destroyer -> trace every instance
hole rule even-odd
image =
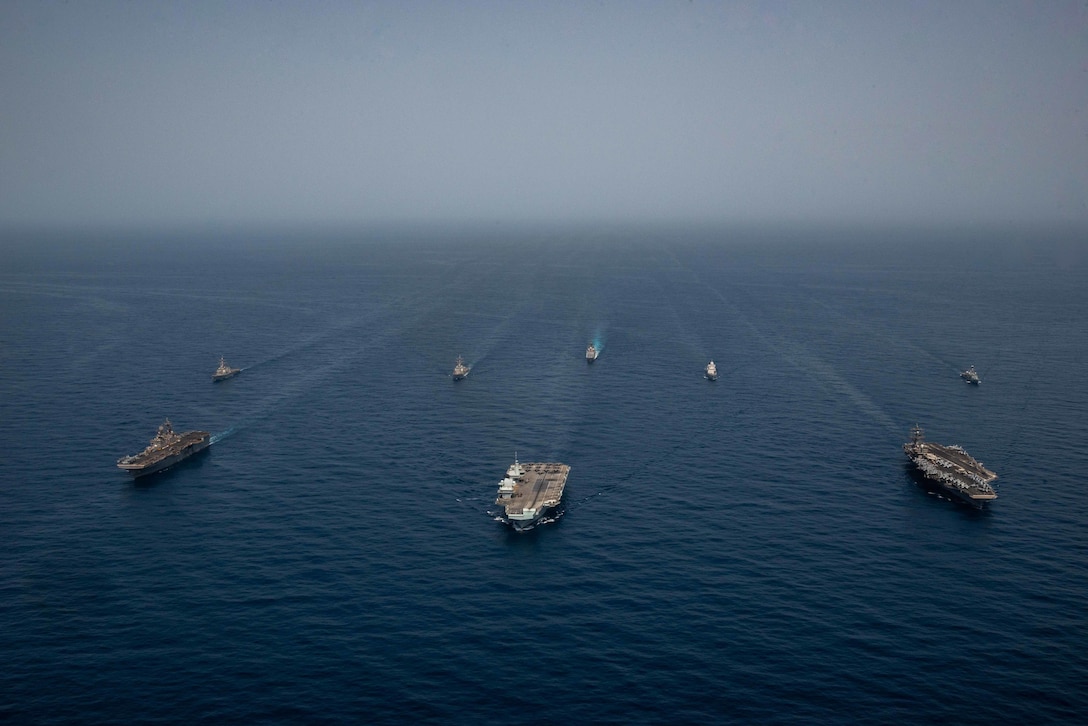
[[[997,495],[990,483],[997,478],[997,474],[987,469],[958,445],[947,446],[924,441],[924,431],[916,424],[911,431],[911,440],[903,445],[904,452],[922,475],[948,493],[958,499],[980,509],[985,503],[996,499]]]
[[[156,436],[152,438],[150,444],[143,452],[118,459],[117,467],[130,472],[135,478],[163,470],[210,446],[210,433],[205,431],[191,431],[179,434],[173,430],[171,422],[167,419],[158,429]]]
[[[970,366],[967,370],[961,372],[960,376],[966,383],[970,384],[979,385],[981,381],[979,376],[975,370],[974,366]]]
[[[706,368],[706,378],[711,381],[716,381],[718,376],[716,366],[714,362],[710,361]]]
[[[239,368],[233,368],[226,363],[225,358],[221,356],[218,368],[216,370],[213,375],[213,382],[221,381],[232,377],[242,370]]]
[[[470,371],[470,367],[466,366],[461,356],[458,356],[452,374],[453,380],[460,380],[466,377]]]
[[[599,352],[592,343],[587,347],[586,354],[586,359],[588,363],[592,363],[598,358]]]
[[[570,467],[560,463],[534,463],[520,464],[515,455],[515,461],[508,469],[505,478],[499,482],[496,504],[504,507],[503,521],[511,525],[515,530],[524,531],[531,529],[549,512],[557,506],[562,498]]]

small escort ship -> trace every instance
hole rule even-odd
[[[979,385],[981,381],[973,365],[961,373],[960,376],[967,384]]]
[[[150,444],[143,452],[119,459],[117,463],[118,467],[129,472],[135,477],[143,476],[164,470],[206,448],[210,445],[210,433],[205,431],[191,431],[179,434],[173,430],[171,422],[167,419],[158,429],[157,434],[151,440]]]
[[[933,482],[944,491],[961,501],[981,509],[985,503],[996,499],[997,495],[990,483],[997,478],[997,474],[987,469],[958,445],[947,446],[924,441],[924,431],[916,424],[911,431],[911,440],[903,445],[903,450],[919,472],[928,480]]]
[[[599,352],[592,343],[587,347],[586,354],[586,359],[588,363],[592,363],[598,358]]]
[[[460,380],[466,377],[471,370],[469,366],[465,365],[462,357],[458,355],[452,374],[453,380]]]
[[[716,366],[714,362],[710,361],[706,368],[705,376],[708,380],[712,381],[716,381],[718,377]]]
[[[213,382],[223,381],[232,377],[241,371],[241,368],[233,368],[226,363],[225,359],[222,355],[218,367],[212,376]]]
[[[515,454],[515,462],[508,468],[505,478],[500,481],[495,503],[505,508],[501,519],[518,531],[526,531],[534,527],[558,505],[563,495],[570,466],[559,463],[534,463],[520,464]]]

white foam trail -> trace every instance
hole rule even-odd
[[[217,443],[235,432],[237,427],[236,426],[232,426],[224,431],[213,435],[210,441],[210,445]]]

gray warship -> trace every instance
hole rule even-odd
[[[587,347],[586,354],[586,358],[587,362],[592,363],[598,358],[599,352],[592,343]]]
[[[221,356],[218,368],[216,370],[213,375],[213,382],[216,382],[228,379],[232,377],[242,370],[238,368],[233,368],[226,363],[225,358]]]
[[[460,380],[468,376],[471,369],[469,366],[465,365],[463,358],[458,355],[452,374],[453,380]]]
[[[980,385],[980,378],[973,365],[959,375],[967,384]]]
[[[997,474],[987,469],[958,445],[948,446],[924,441],[924,431],[916,424],[911,431],[911,440],[903,445],[904,451],[921,475],[957,499],[980,509],[988,502],[997,499],[997,494],[990,483],[997,478]]]
[[[500,481],[495,503],[505,508],[501,519],[518,531],[526,531],[534,527],[558,505],[563,495],[570,466],[553,462],[544,462],[520,464],[515,454],[515,461],[508,469],[505,478]]]
[[[712,361],[710,361],[705,370],[705,376],[708,380],[712,381],[716,381],[718,377],[717,369],[715,363]]]
[[[158,429],[157,433],[145,450],[137,454],[119,459],[117,463],[118,467],[129,472],[135,477],[143,476],[161,471],[208,447],[210,443],[210,433],[205,431],[191,431],[180,434],[174,431],[171,423],[168,418]]]

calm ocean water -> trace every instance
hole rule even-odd
[[[1088,496],[1083,479],[1088,466],[1088,246],[1074,237],[1045,232],[756,234],[660,230],[638,233],[575,231],[268,236],[165,235],[126,239],[8,237],[0,257],[0,719],[16,722],[231,722],[513,723],[878,722],[1030,723],[1076,721],[1088,711]],[[900,446],[917,421],[934,441],[961,444],[998,473],[999,501],[981,513],[938,497],[911,478]],[[515,451],[521,460],[559,460],[573,467],[558,521],[519,536],[492,519],[492,495]],[[181,429],[203,428],[217,435],[210,450],[167,473],[134,483],[114,466],[117,457],[140,450],[167,415]],[[209,380],[221,354],[244,373],[220,385]],[[474,367],[468,379],[454,384],[449,373],[459,353]],[[973,363],[984,383],[965,386],[956,373]],[[583,359],[590,340],[603,349],[594,366]],[[701,375],[711,358],[722,375],[714,384]]]

